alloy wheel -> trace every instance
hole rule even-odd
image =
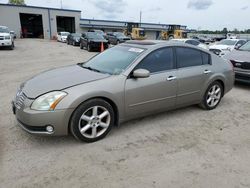
[[[85,111],[82,115],[79,121],[78,127],[80,132],[84,137],[89,138],[95,138],[99,137],[104,134],[107,129],[109,128],[111,121],[111,117],[110,113],[105,107],[101,106],[93,106]]]
[[[221,87],[218,85],[216,84],[212,86],[209,90],[207,94],[206,101],[208,106],[212,108],[213,107],[215,107],[220,101],[222,94]]]

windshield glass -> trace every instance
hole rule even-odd
[[[144,30],[140,30],[139,33],[140,36],[145,36],[145,31]]]
[[[105,33],[101,30],[95,30],[94,32],[98,33],[99,34],[103,35]]]
[[[63,36],[67,36],[71,33],[63,32],[62,32],[61,35]]]
[[[116,75],[120,74],[138,57],[144,50],[144,49],[125,46],[116,46],[105,51],[94,57],[84,64],[82,64],[82,67],[92,69],[90,70],[95,70],[99,72],[107,73],[112,75]]]
[[[0,33],[9,33],[9,32],[8,28],[2,27],[0,27]]]
[[[104,39],[103,36],[95,32],[90,32],[88,33],[87,34],[88,38],[93,39]]]
[[[223,40],[217,44],[223,45],[227,45],[231,46],[236,44],[237,41],[233,40]]]
[[[244,51],[250,51],[250,41],[248,42],[239,48],[239,50]]]
[[[115,33],[113,34],[117,37],[127,37],[122,33]]]

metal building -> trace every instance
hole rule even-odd
[[[51,39],[56,38],[57,32],[61,31],[76,32],[80,33],[86,31],[90,29],[100,29],[105,32],[118,31],[122,31],[127,28],[128,25],[138,25],[146,30],[147,39],[158,39],[161,31],[166,29],[170,26],[167,24],[145,23],[128,22],[124,21],[98,20],[94,19],[81,19],[81,10],[73,10],[52,8],[31,6],[25,6],[6,4],[0,4],[0,24],[8,27],[16,33],[17,37],[32,38],[40,38]],[[186,25],[181,27],[186,28]]]
[[[41,7],[31,6],[25,6],[5,4],[0,4],[0,24],[8,27],[16,33],[17,37],[38,38],[52,39],[59,31],[80,32],[79,27],[80,23],[79,23],[81,15],[81,10],[75,10],[61,9]]]

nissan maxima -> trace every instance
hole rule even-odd
[[[89,142],[93,142],[103,138],[109,133],[113,126],[117,126],[121,123],[129,120],[158,113],[165,111],[190,105],[198,104],[203,108],[207,110],[214,110],[219,104],[224,95],[232,89],[234,81],[234,74],[231,63],[207,51],[188,44],[163,41],[130,41],[108,49],[86,62],[47,71],[40,74],[21,84],[12,103],[13,111],[20,126],[26,131],[33,134],[46,135],[66,135],[70,133],[76,138],[82,141]]]

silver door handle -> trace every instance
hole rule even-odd
[[[206,70],[205,69],[204,74],[208,74],[212,72],[211,70]]]
[[[172,81],[176,79],[176,77],[174,76],[169,76],[167,79],[167,81]]]

